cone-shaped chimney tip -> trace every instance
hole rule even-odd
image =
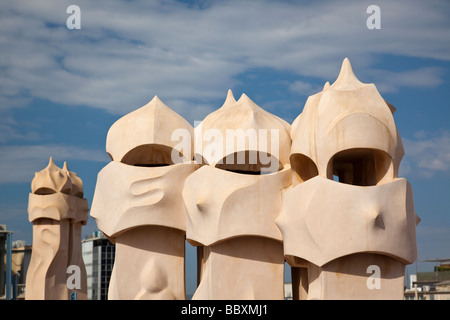
[[[336,80],[331,87],[338,89],[344,90],[353,89],[362,85],[363,83],[360,82],[357,78],[354,73],[350,62],[348,58],[345,58],[343,61],[340,72]]]
[[[226,101],[231,102],[236,102],[236,101],[233,94],[231,89],[229,89],[227,93]]]
[[[47,164],[47,168],[49,168],[53,166],[57,167],[56,164],[55,164],[52,156],[50,156],[48,166]]]

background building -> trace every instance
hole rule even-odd
[[[285,300],[293,300],[292,285],[292,283],[291,282],[287,283],[285,281],[284,286],[284,290]]]
[[[21,240],[12,241],[12,237],[10,240],[11,241],[10,248],[7,248],[7,235],[11,236],[13,232],[6,230],[6,225],[2,224],[0,227],[0,300],[5,299],[24,299],[26,274],[31,256],[31,245],[25,245],[25,241]],[[11,290],[9,297],[6,290],[8,281],[9,281]],[[8,260],[7,262],[8,249],[10,254],[9,271],[8,268]],[[10,278],[8,280],[8,274]]]
[[[108,290],[111,273],[114,264],[115,252],[115,245],[111,243],[101,231],[96,231],[82,241],[82,254],[86,269],[88,290],[87,295],[88,300],[106,300],[108,296]]]
[[[431,272],[418,272],[410,276],[410,283],[409,287],[405,292],[405,299],[435,300],[450,300],[450,258],[443,259],[434,259],[420,260],[420,262],[431,262],[438,263]]]
[[[0,224],[0,297],[2,297],[6,295],[6,286],[7,276],[6,274],[7,266],[8,268],[6,259],[8,252],[11,248],[7,248],[7,238],[10,233],[7,229],[6,225],[2,224]]]
[[[24,240],[17,240],[12,243],[12,274],[13,288],[15,295],[17,299],[24,299],[25,295],[26,276],[31,257],[32,247],[31,245],[26,245]]]

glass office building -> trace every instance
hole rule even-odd
[[[82,253],[87,275],[87,296],[88,300],[106,300],[108,296],[108,289],[115,256],[115,245],[110,242],[103,234],[101,231],[96,231],[87,238],[82,241]]]

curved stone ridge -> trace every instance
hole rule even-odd
[[[106,149],[112,160],[133,165],[166,164],[171,164],[175,162],[171,155],[173,148],[181,154],[182,160],[189,161],[193,158],[191,154],[193,149],[193,127],[182,117],[165,105],[156,95],[148,104],[124,116],[115,122],[108,131],[106,143]],[[190,150],[184,150],[178,140],[172,137],[180,131],[190,137],[191,141],[185,149]]]
[[[31,184],[31,189],[33,194],[42,195],[52,194],[58,192],[73,196],[80,198],[83,198],[83,185],[82,181],[75,172],[69,171],[67,164],[65,161],[62,169],[55,165],[52,157],[50,157],[47,167],[37,173],[36,172]]]
[[[72,182],[69,176],[66,171],[62,170],[58,167],[55,164],[51,156],[47,167],[37,173],[36,172],[31,184],[32,193],[37,194],[49,194],[59,192],[70,194],[72,189]]]
[[[276,161],[280,168],[289,163],[289,152],[291,143],[290,134],[290,125],[282,119],[266,111],[260,107],[244,93],[237,102],[229,89],[225,102],[221,108],[210,114],[195,128],[195,154],[197,161],[202,161],[212,166],[230,165],[229,168],[245,171],[259,171],[258,163],[262,161],[259,157],[272,156],[271,160]],[[247,153],[245,160],[240,161],[238,153]],[[255,160],[253,164],[249,159],[252,155],[248,152],[254,152]],[[254,169],[249,165],[255,164]]]
[[[110,238],[116,238],[122,233],[135,227],[152,225],[163,226],[185,231],[185,209],[184,204],[180,196],[183,185],[177,181],[184,181],[186,177],[197,169],[200,165],[193,163],[185,163],[154,168],[136,167],[113,161],[99,172],[90,215],[95,219],[100,230]]]
[[[82,199],[84,194],[83,189],[83,183],[80,177],[74,172],[69,170],[67,163],[65,161],[62,170],[66,174],[67,174],[70,179],[72,183],[71,195],[73,195]]]
[[[289,166],[278,172],[260,176],[240,174],[208,166],[204,166],[186,178],[183,196],[187,211],[187,223],[186,236],[188,241],[195,245],[199,244],[209,246],[228,239],[241,236],[257,236],[270,238],[282,242],[281,234],[274,221],[281,208],[281,190],[291,185],[291,175]],[[216,186],[211,189],[211,185]]]
[[[44,195],[30,194],[28,204],[28,215],[29,221],[33,223],[35,221],[42,218],[48,218],[56,221],[69,220],[73,223],[82,223],[84,226],[88,220],[89,207],[86,199],[68,195],[59,192],[52,194]]]
[[[333,260],[351,254],[363,252],[374,252],[394,257],[406,264],[413,263],[417,257],[415,230],[418,219],[414,210],[412,189],[407,180],[399,178],[390,183],[363,188],[333,181],[318,176],[287,190],[284,194],[284,207],[276,221],[285,239],[284,248],[285,256],[294,256],[311,262],[320,267]]]
[[[294,122],[291,133],[292,137],[291,160],[293,155],[301,155],[306,157],[314,163],[320,176],[326,177],[330,175],[328,166],[331,158],[338,153],[342,151],[359,148],[365,148],[379,150],[387,154],[392,162],[389,179],[397,178],[399,165],[404,153],[403,146],[392,115],[392,106],[382,98],[374,84],[365,84],[359,81],[354,74],[349,60],[346,58],[343,62],[339,76],[332,85],[325,85],[322,91],[309,97],[302,112]]]

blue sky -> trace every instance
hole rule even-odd
[[[0,222],[15,232],[12,239],[32,243],[32,228],[27,219],[27,201],[34,172],[43,170],[51,155],[60,168],[64,161],[83,179],[85,195],[91,205],[98,172],[109,162],[104,146],[108,129],[120,117],[146,104],[156,95],[166,104],[193,124],[221,106],[230,88],[237,98],[244,92],[260,106],[291,123],[302,110],[308,96],[320,91],[326,81],[332,82],[337,78],[343,58],[348,57],[359,80],[366,83],[374,83],[384,98],[397,108],[394,118],[406,149],[399,174],[411,182],[414,191],[416,211],[422,220],[417,229],[419,259],[450,257],[450,32],[450,2],[442,1],[324,1],[310,3],[298,1],[118,1],[15,1],[0,2]],[[75,3],[81,8],[81,30],[70,30],[66,27],[67,7]],[[381,10],[381,29],[369,30],[366,25],[368,5],[377,4]],[[82,235],[87,235],[97,228],[91,218]]]

